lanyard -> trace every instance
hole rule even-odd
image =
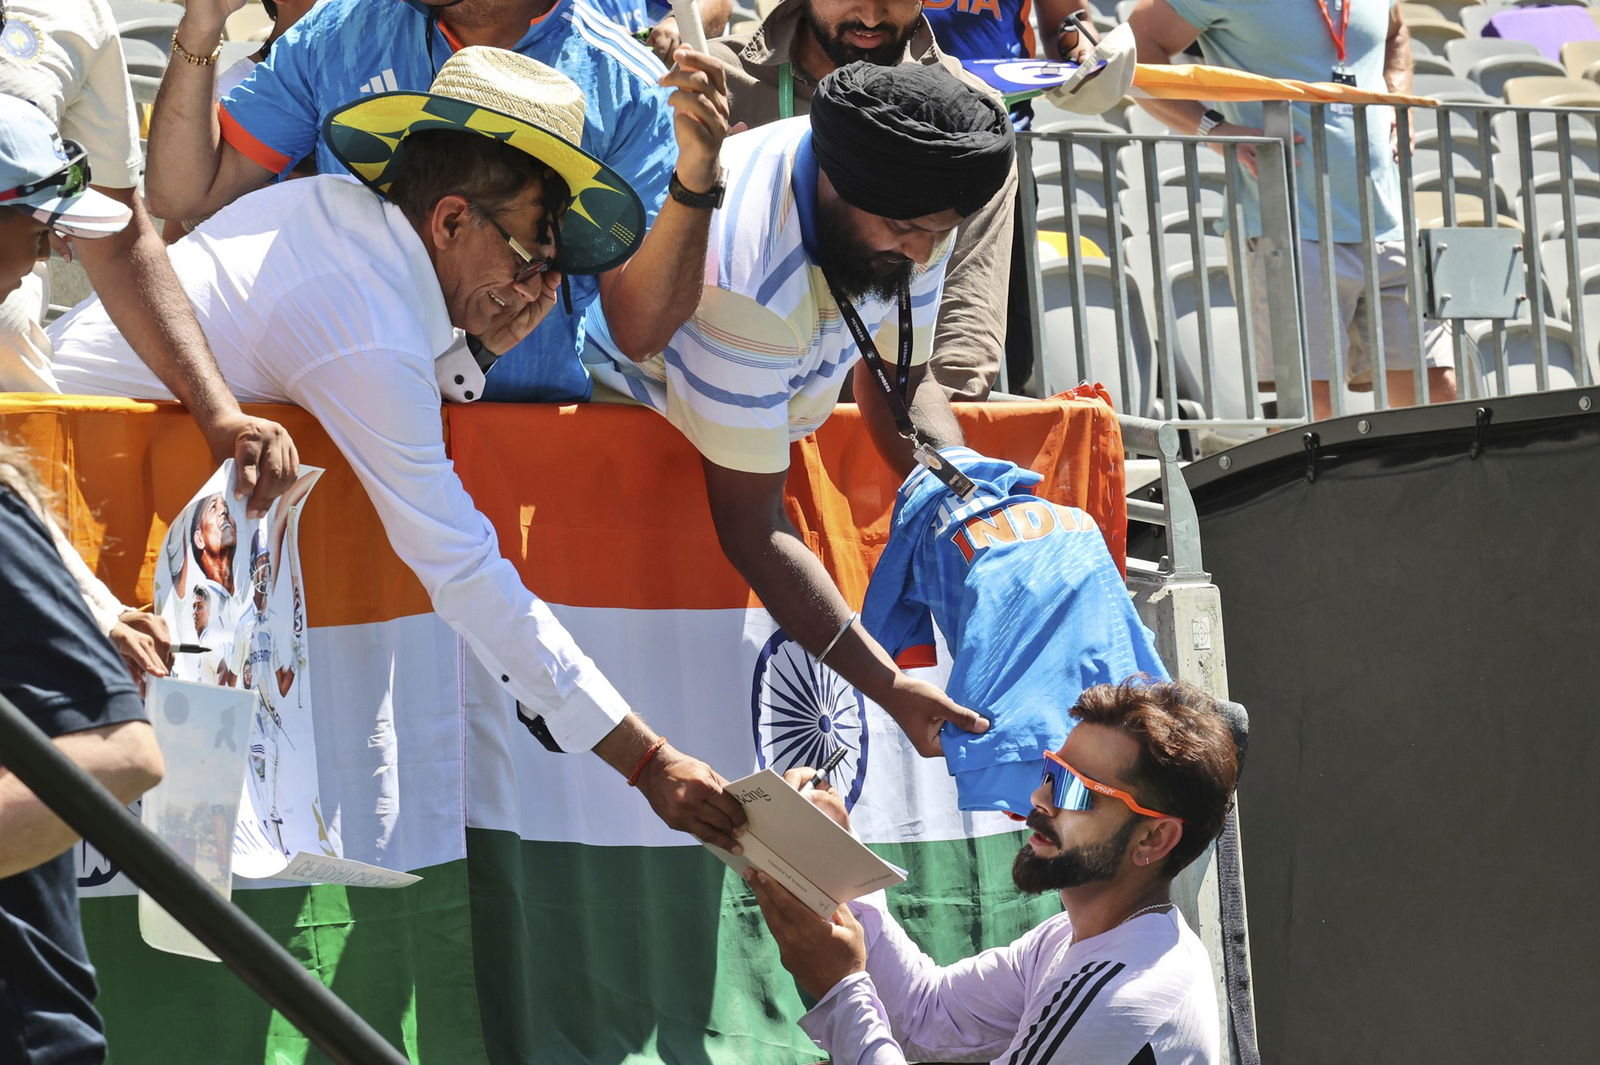
[[[912,420],[906,398],[912,354],[912,317],[909,287],[903,283],[899,288],[897,299],[899,328],[897,362],[895,380],[891,383],[886,366],[858,313],[850,301],[843,298],[831,279],[825,275],[829,288],[870,372],[883,394],[899,435],[913,444],[913,457],[964,502],[975,493],[975,484],[959,470],[945,461],[931,445],[921,439]]]
[[[1338,60],[1342,64],[1346,57],[1346,36],[1353,6],[1356,0],[1335,0],[1341,10],[1342,20],[1337,32],[1335,30],[1333,20],[1328,8],[1327,0],[1317,0],[1321,13],[1334,44]]]
[[[790,63],[786,62],[779,66],[778,75],[778,97],[779,119],[787,119],[795,116],[795,100],[794,77]]]

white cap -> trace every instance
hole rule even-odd
[[[86,186],[72,195],[62,197],[60,185],[49,185],[19,196],[17,189],[43,182],[67,168],[77,152],[70,153],[51,122],[38,107],[22,99],[0,93],[0,206],[22,207],[41,222],[71,237],[96,238],[120,232],[132,218],[130,208]]]

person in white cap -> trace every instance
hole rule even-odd
[[[37,262],[48,255],[51,233],[86,239],[101,238],[121,231],[129,222],[130,209],[88,187],[89,172],[80,147],[62,139],[43,113],[25,101],[0,93],[0,289],[0,298],[15,291]],[[94,576],[53,521],[46,521],[63,562],[76,582],[100,632],[108,636],[136,681],[147,672],[165,675],[170,658],[170,638],[160,617],[125,606]],[[48,520],[48,512],[42,507],[34,508]]]
[[[491,523],[474,507],[446,451],[439,404],[481,398],[489,354],[473,355],[456,330],[491,340],[487,350],[508,350],[551,312],[565,273],[597,273],[630,256],[644,229],[645,207],[623,178],[579,147],[585,120],[585,97],[567,76],[533,59],[497,48],[469,47],[446,60],[429,90],[361,97],[331,115],[323,131],[334,158],[360,179],[325,174],[271,186],[221,210],[171,249],[173,264],[209,336],[228,385],[245,400],[296,403],[316,416],[363,483],[396,552],[418,576],[438,614],[466,640],[489,673],[522,708],[535,737],[558,751],[592,750],[641,789],[665,823],[727,847],[744,819],[741,807],[710,767],[673,749],[641,720],[502,555]],[[118,335],[102,304],[90,301],[53,326],[59,378],[75,391],[146,398],[164,396],[163,387]]]
[[[125,63],[108,0],[7,0],[0,36],[0,91],[36,104],[62,135],[83,145],[98,191],[130,209],[128,226],[115,234],[74,248],[67,242],[60,249],[80,261],[94,289],[109,302],[120,330],[194,417],[215,459],[234,458],[240,471],[236,492],[249,497],[248,510],[257,516],[294,481],[298,458],[291,438],[278,423],[244,414],[223,384],[203,333],[180,297],[159,232],[135,194],[143,159]],[[41,265],[0,306],[0,391],[57,391],[41,324],[49,301],[48,278]]]

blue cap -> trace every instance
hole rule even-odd
[[[71,237],[96,238],[122,231],[132,217],[130,208],[86,186],[65,197],[59,185],[50,185],[22,194],[16,190],[40,183],[65,170],[73,160],[52,122],[37,106],[14,96],[0,94],[0,205],[21,208],[45,224]]]

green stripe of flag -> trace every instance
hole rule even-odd
[[[479,987],[490,1061],[619,1065],[798,1065],[818,1061],[822,1054],[793,1023],[807,1008],[785,972],[745,885],[700,847],[616,848],[524,841],[505,831],[469,831],[469,862]],[[1021,837],[1006,834],[973,840],[875,846],[874,851],[911,872],[910,881],[890,893],[891,904],[914,938],[936,959],[946,963],[1012,939],[1060,908],[1056,897],[1023,899],[1008,874]]]
[[[423,881],[397,891],[329,885],[234,891],[234,901],[380,1033],[417,1062],[486,1065],[476,998],[465,860],[419,870]],[[177,1063],[292,1065],[330,1061],[224,966],[155,951],[138,938],[136,896],[83,899],[82,910],[86,941],[102,988],[98,1005],[106,1021],[112,1065],[173,1065]]]
[[[421,883],[393,891],[328,886],[237,891],[243,909],[412,1060],[427,1065],[804,1065],[822,1057],[794,1023],[807,1006],[785,972],[745,885],[699,847],[611,848],[520,840],[513,832],[470,830],[467,859],[426,869]],[[223,967],[153,951],[138,940],[133,896],[83,900],[86,940],[99,971],[113,1065],[170,1065],[174,1062],[288,1065],[328,1061]],[[937,960],[945,963],[1011,940],[1060,908],[1054,896],[1024,900],[1010,883],[1009,868],[1021,836],[1006,834],[971,840],[874,846],[878,853],[909,871],[910,880],[890,893],[891,905],[912,936]]]

